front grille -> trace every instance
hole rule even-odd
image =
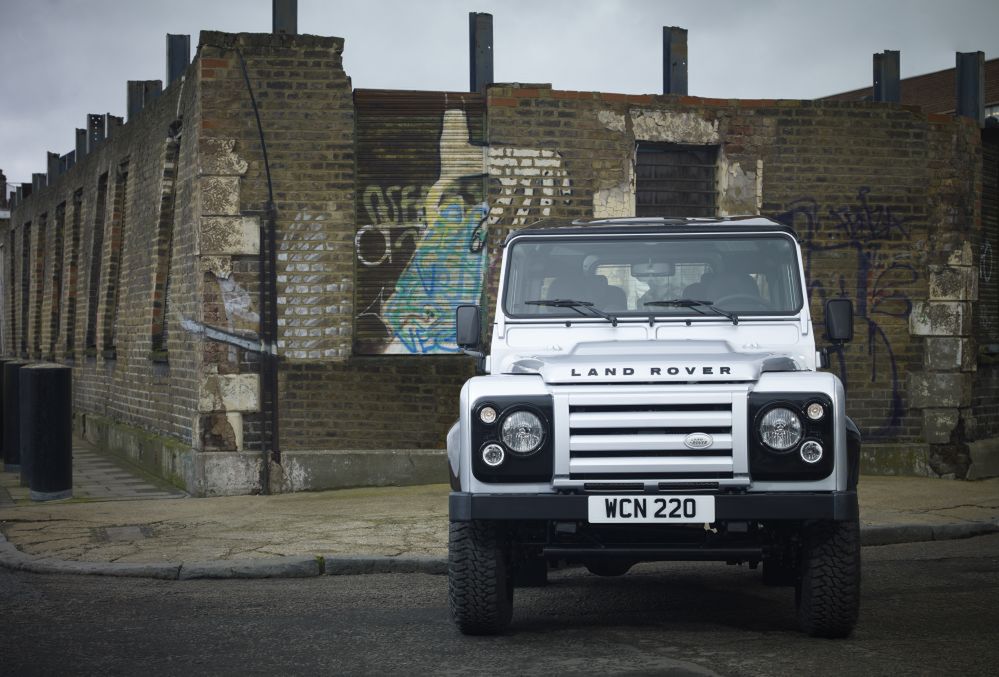
[[[726,390],[722,387],[691,390],[679,387],[672,391],[644,389],[628,390],[619,389],[596,391],[575,389],[566,394],[568,463],[561,465],[568,480],[587,483],[638,480],[656,484],[680,482],[703,486],[710,480],[721,481],[733,479],[745,464],[745,390]],[[711,445],[705,448],[690,448],[685,442],[692,433],[702,433],[711,436]]]

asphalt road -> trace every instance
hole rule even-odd
[[[447,618],[445,577],[414,574],[325,577],[293,580],[164,581],[76,576],[48,576],[0,571],[0,675],[323,674],[595,674],[856,675],[995,675],[999,654],[999,534],[964,540],[864,548],[863,613],[851,640],[810,640],[796,631],[791,590],[763,587],[758,571],[716,564],[643,565],[621,579],[601,579],[578,569],[556,572],[547,588],[517,590],[513,630],[504,637],[474,638],[460,636]]]

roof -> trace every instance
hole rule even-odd
[[[735,216],[733,217],[698,218],[638,217],[586,220],[543,220],[512,232],[506,237],[506,244],[516,237],[527,236],[553,236],[609,234],[658,234],[734,232],[738,233],[755,232],[778,232],[785,233],[797,238],[795,231],[788,226],[764,217],[752,216]]]
[[[926,113],[951,113],[955,111],[956,103],[955,67],[943,70],[907,78],[900,79],[900,99],[902,104],[920,106]],[[989,106],[999,103],[999,59],[985,60],[984,69],[984,105]],[[820,98],[817,100],[840,101],[858,101],[873,97],[873,85],[866,87]]]

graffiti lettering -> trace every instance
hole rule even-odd
[[[374,224],[393,223],[401,223],[416,221],[422,221],[424,217],[422,212],[423,208],[424,191],[421,185],[389,186],[369,185],[363,192],[363,204],[368,215],[368,221]]]
[[[855,254],[855,315],[867,323],[866,349],[870,366],[869,382],[875,390],[882,389],[890,396],[880,425],[865,433],[874,440],[891,437],[901,425],[904,412],[898,366],[891,340],[882,326],[886,318],[907,319],[913,306],[909,294],[919,277],[908,252],[887,252],[882,249],[889,241],[908,241],[912,233],[908,220],[896,217],[889,206],[870,204],[870,187],[860,187],[857,196],[857,204],[828,209],[826,213],[831,222],[823,223],[819,203],[810,197],[791,202],[790,209],[777,217],[782,222],[795,228],[803,236],[808,292],[823,304],[828,296],[847,296],[846,266],[839,266],[836,273],[818,273],[813,268],[813,261],[827,252],[852,250]],[[839,355],[839,370],[842,380],[847,383],[846,361]],[[830,230],[840,233],[842,237],[829,239]]]

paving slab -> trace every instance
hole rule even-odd
[[[99,450],[84,449],[82,468],[102,472],[109,501],[98,497],[96,484],[89,496],[47,503],[32,503],[17,485],[16,475],[0,472],[0,491],[6,488],[11,500],[0,500],[0,529],[10,542],[0,542],[0,565],[42,572],[148,576],[167,578],[208,578],[302,576],[395,572],[445,573],[448,526],[447,485],[366,488],[260,496],[194,498],[149,484],[149,494],[137,494],[133,482],[146,483],[140,474],[128,475],[128,468],[105,458]],[[860,485],[862,543],[869,545],[965,537],[999,530],[999,478],[971,482],[922,478],[863,476]]]

